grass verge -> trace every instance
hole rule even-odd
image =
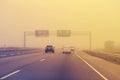
[[[120,54],[112,53],[104,52],[96,51],[92,51],[84,50],[84,52],[90,55],[101,58],[114,63],[120,64]]]

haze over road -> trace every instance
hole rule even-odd
[[[117,54],[120,53],[120,0],[0,0],[0,79],[5,80],[120,80],[119,73],[120,75],[120,65],[105,61],[103,59],[114,61],[112,62],[120,61],[120,56]],[[61,53],[61,51],[57,50],[58,48],[62,49],[66,47],[73,48],[80,51],[75,52],[75,54],[66,55]],[[82,50],[90,52],[91,51],[95,51],[99,54],[96,55],[104,59],[98,58],[89,55],[89,56],[83,53]],[[32,48],[43,49],[48,45],[53,45],[53,48],[41,52],[41,50],[26,50],[28,48]],[[55,54],[44,54],[44,52],[52,51],[53,53],[55,48]],[[9,48],[19,48],[17,50],[5,50]],[[99,52],[106,52],[102,56]],[[19,50],[20,47],[24,50]],[[67,53],[70,53],[69,50],[67,50]]]
[[[4,80],[113,80],[114,76],[111,79],[111,77],[106,78],[104,75],[104,73],[101,73],[94,68],[95,67],[90,66],[90,64],[84,61],[80,55],[76,54],[63,54],[59,51],[58,51],[54,54],[46,54],[38,53],[25,55],[12,57],[4,58],[0,59],[0,78]],[[118,78],[114,79],[117,80],[117,79]],[[109,73],[108,74],[109,76]]]
[[[119,39],[120,29],[120,23],[119,25],[120,19],[120,0],[56,0],[44,0],[46,1],[40,0],[0,0],[0,39],[1,37],[0,43],[0,47],[7,46],[18,46],[23,47],[23,35],[24,31],[30,31],[46,29],[49,30],[69,29],[73,30],[86,31],[91,31],[92,33],[92,46],[95,48],[103,48],[104,46],[104,42],[108,40],[113,40],[118,43],[120,43],[120,37]],[[33,47],[41,47],[41,43],[43,43],[48,44],[50,42],[47,41],[51,40],[50,41],[51,44],[54,39],[55,42],[55,39],[54,38],[50,38],[49,40],[42,39],[32,37],[28,37],[28,46]],[[79,36],[78,38],[77,36],[77,41],[80,43],[79,47],[83,47],[84,45],[86,48],[87,39],[82,38]],[[77,45],[78,45],[78,43],[75,43],[74,40],[76,40],[76,39],[72,39],[74,44]],[[64,39],[63,42],[65,42]]]

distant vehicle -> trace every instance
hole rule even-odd
[[[55,51],[53,46],[51,45],[47,45],[45,48],[45,53],[49,53],[48,52],[54,53]]]
[[[66,54],[71,54],[71,49],[67,47],[65,47],[64,49],[63,47],[63,52],[61,53]]]
[[[70,49],[73,53],[75,50],[75,48],[74,47],[70,47]]]

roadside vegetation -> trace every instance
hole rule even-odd
[[[120,54],[115,53],[111,53],[100,51],[91,51],[85,50],[83,51],[90,55],[104,59],[110,61],[114,63],[120,64]]]
[[[94,50],[93,51],[85,50],[83,51],[90,55],[104,59],[110,61],[114,63],[120,64],[120,46],[116,46],[114,42],[112,41],[106,41],[104,45],[105,46],[104,49]]]

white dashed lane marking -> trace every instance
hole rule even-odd
[[[2,77],[0,79],[2,80],[11,76],[21,71],[22,70],[19,70],[15,71]]]
[[[45,61],[45,59],[41,59],[40,61],[43,62],[41,61]]]

